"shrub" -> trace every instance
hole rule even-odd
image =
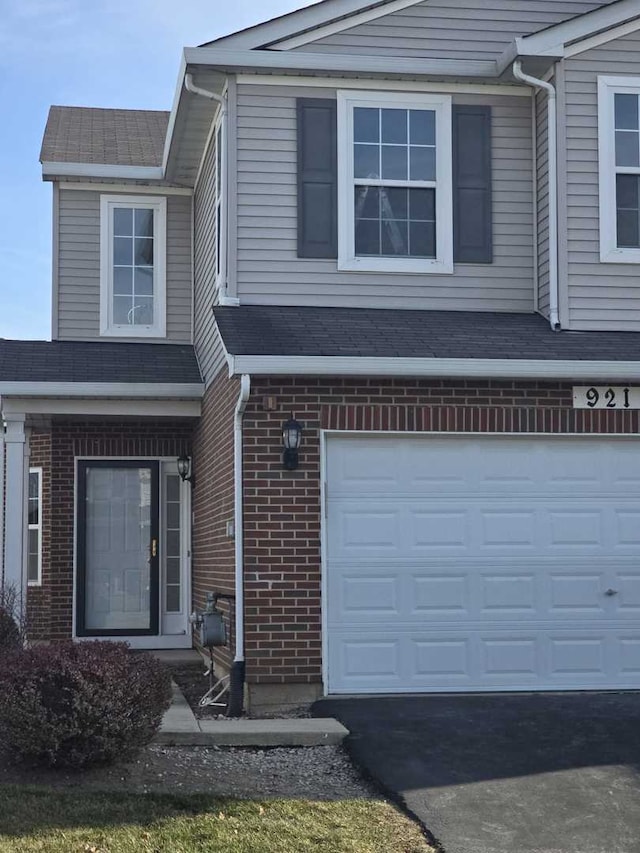
[[[13,586],[7,586],[0,584],[0,652],[4,653],[8,650],[20,648],[26,639],[26,627],[23,610],[20,606],[20,595]]]
[[[0,604],[0,653],[4,653],[21,647],[20,631],[11,613]]]
[[[150,741],[157,730],[171,697],[170,675],[153,656],[132,653],[127,644],[97,641],[77,644],[65,643],[18,650],[3,656],[0,666],[0,735],[10,753],[17,758],[51,766],[80,768],[130,757]]]

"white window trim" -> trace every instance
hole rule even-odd
[[[444,94],[399,93],[386,91],[375,92],[351,90],[337,92],[338,150],[338,270],[387,273],[446,274],[453,273],[453,213],[451,96]],[[353,107],[362,106],[414,109],[418,107],[434,109],[436,114],[436,259],[377,257],[355,257],[354,193]]]
[[[640,77],[598,76],[598,85],[599,200],[600,226],[600,261],[607,263],[640,263],[640,248],[618,248],[617,243],[616,179],[617,169],[615,159],[615,129],[614,96],[619,93],[640,95]],[[640,168],[624,167],[624,172],[628,174],[636,173],[640,174]]]
[[[216,123],[213,138],[215,142],[215,183],[214,187],[215,195],[214,203],[216,212],[216,262],[218,269],[216,269],[215,290],[224,291],[227,277],[227,231],[228,227],[227,204],[227,129],[226,110],[222,109]],[[218,226],[217,219],[220,215],[220,224],[219,228],[220,238],[218,244]],[[219,159],[218,153],[218,145],[220,141],[222,151]],[[218,163],[219,161],[221,174],[218,175]]]
[[[28,531],[38,531],[38,575],[36,580],[28,579],[28,587],[38,587],[42,585],[42,498],[43,476],[43,469],[40,467],[29,467],[29,475],[38,474],[38,525],[28,524]],[[29,552],[27,548],[27,562]]]
[[[166,199],[146,196],[110,195],[100,195],[100,335],[105,336],[134,338],[145,337],[162,338],[166,337]],[[113,233],[113,209],[118,206],[154,210],[154,325],[117,325],[113,323],[113,272],[112,255]]]

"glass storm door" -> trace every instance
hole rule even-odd
[[[79,461],[78,466],[78,573],[77,634],[81,636],[129,636],[158,634],[159,597],[158,462],[109,461]]]

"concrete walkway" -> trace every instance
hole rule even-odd
[[[391,793],[404,802],[440,844],[444,853],[640,853],[640,693],[613,693],[396,697],[392,698],[345,698],[321,700],[314,705],[314,714],[339,718],[352,731],[346,745],[357,763]]]
[[[260,747],[304,747],[338,745],[348,734],[348,730],[335,719],[260,719],[199,720],[195,717],[181,691],[174,681],[172,686],[173,694],[171,706],[165,715],[159,732],[154,741],[158,743],[168,745]]]

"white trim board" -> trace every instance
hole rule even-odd
[[[59,181],[57,185],[61,190],[72,190],[93,191],[105,193],[121,193],[139,196],[147,195],[154,196],[158,195],[171,196],[193,196],[194,189],[187,187],[161,186],[149,186],[138,184],[127,184],[109,183],[97,180],[92,182]]]
[[[69,176],[103,178],[119,178],[149,180],[162,180],[164,176],[163,166],[156,166],[150,167],[101,164],[76,163],[66,162],[43,161],[42,166],[43,177],[62,177]]]
[[[232,50],[213,47],[185,48],[184,55],[188,66],[208,66],[227,72],[245,72],[253,68],[257,69],[308,72],[320,71],[403,75],[434,75],[493,78],[497,76],[497,62],[492,60],[416,59],[391,56],[336,54],[272,51]]]
[[[598,47],[609,42],[633,33],[640,29],[640,16],[637,19],[597,34],[591,37],[572,43],[565,48],[564,57],[569,58],[583,53],[587,51]]]
[[[514,84],[453,83],[424,81],[374,80],[338,77],[326,77],[256,74],[241,73],[236,78],[238,84],[270,86],[281,86],[334,89],[347,87],[353,90],[363,90],[464,94],[474,94],[503,96],[532,97],[531,87]]]
[[[25,413],[29,415],[73,415],[141,417],[164,418],[198,418],[202,412],[200,400],[126,400],[112,399],[104,400],[44,398],[13,398],[3,398],[0,402],[0,412],[5,415],[16,413]]]
[[[290,50],[369,22],[419,4],[423,0],[389,0],[389,2],[374,8],[370,8],[358,13],[353,13],[346,18],[342,17],[324,25],[317,26],[300,34],[287,39],[268,43],[270,49],[283,50]]]
[[[63,382],[0,382],[0,397],[45,397],[59,396],[73,398],[101,399],[111,397],[129,399],[200,399],[204,392],[204,384],[172,383],[137,383]]]
[[[303,356],[238,356],[228,355],[229,375],[247,374],[266,375],[382,376],[444,378],[471,378],[574,379],[583,378],[593,382],[599,380],[609,382],[615,379],[629,379],[640,380],[640,361],[575,361],[561,360],[407,358],[399,358]]]

